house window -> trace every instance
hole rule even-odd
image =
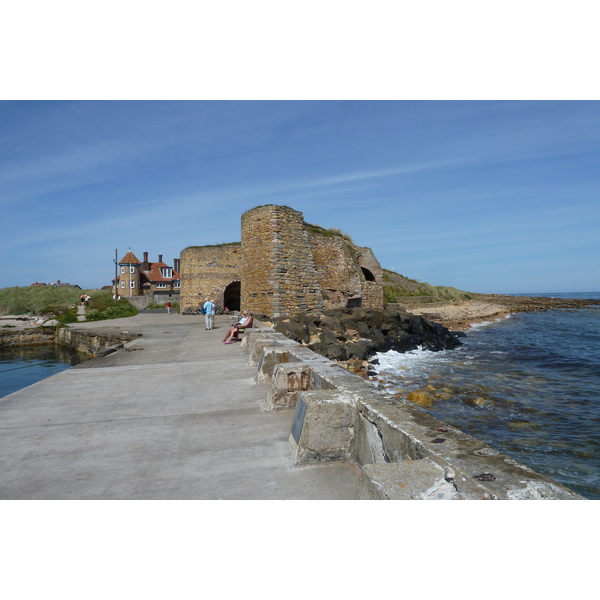
[[[171,278],[172,276],[172,268],[168,267],[162,267],[161,270],[162,277],[167,278]]]
[[[132,288],[132,289],[136,287],[136,282],[134,281],[130,281],[130,288]]]
[[[125,281],[121,281],[121,288],[125,289],[124,288],[126,287],[126,283]]]
[[[135,272],[135,266],[131,266],[130,264],[130,274],[134,274]]]
[[[174,284],[174,288],[176,289],[180,289],[180,281],[178,280],[176,280],[172,283]]]
[[[160,283],[156,283],[156,288],[159,289],[165,289],[166,287],[166,283],[162,282],[158,282]]]
[[[121,274],[124,274],[125,272],[125,267],[123,266],[121,266]]]

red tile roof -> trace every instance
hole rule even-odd
[[[180,279],[179,274],[167,264],[163,262],[157,262],[155,263],[149,263],[149,270],[144,272],[148,280],[152,282],[169,282]],[[163,277],[161,271],[162,268],[170,268],[172,271],[172,276],[167,278]]]
[[[128,253],[121,260],[119,264],[141,264],[141,261],[130,251],[128,251]]]

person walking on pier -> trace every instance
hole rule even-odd
[[[205,316],[206,330],[213,330],[214,308],[214,304],[207,297],[203,307],[205,312]]]

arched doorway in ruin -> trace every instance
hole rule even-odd
[[[224,307],[227,307],[230,311],[234,310],[238,311],[241,310],[241,285],[240,281],[234,281],[227,286],[224,291],[223,297]]]
[[[374,274],[370,271],[367,269],[363,267],[361,267],[361,269],[365,278],[366,281],[374,281],[376,280]]]

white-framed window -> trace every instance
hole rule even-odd
[[[167,278],[171,278],[172,276],[172,268],[168,267],[161,267],[161,271],[162,277]]]
[[[125,281],[121,281],[121,287],[123,290],[126,286],[126,282]]]
[[[121,266],[121,271],[120,269],[121,274],[124,274],[125,272],[125,267],[123,266]]]
[[[134,281],[130,281],[130,288],[132,289],[136,287],[136,282]]]
[[[180,287],[180,280],[176,280],[173,282],[174,286],[175,289],[179,289]]]
[[[136,272],[135,270],[135,266],[130,265],[130,274],[134,274]]]
[[[157,284],[156,282],[156,288],[159,289],[165,289],[166,287],[166,283],[162,282],[158,282]]]

